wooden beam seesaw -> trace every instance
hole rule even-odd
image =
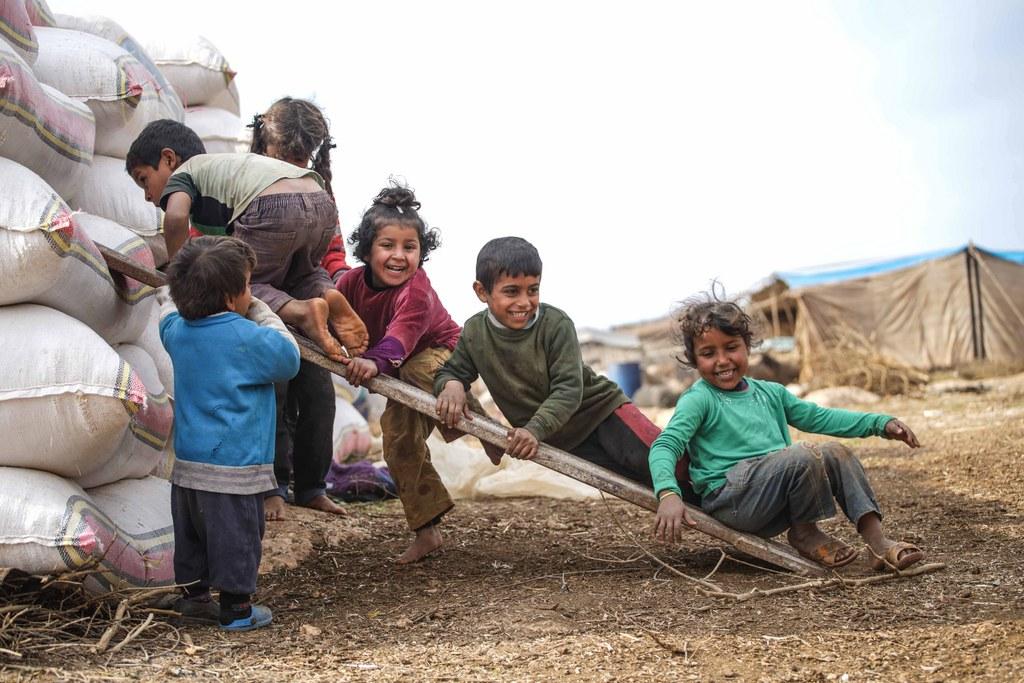
[[[533,462],[651,511],[657,511],[657,502],[652,491],[640,484],[569,453],[542,443]],[[743,553],[802,575],[820,576],[827,573],[823,567],[802,557],[788,546],[729,528],[697,508],[688,505],[688,514],[696,522],[695,529],[730,544]],[[378,375],[365,383],[368,389],[419,412],[435,418],[436,399],[433,395],[386,375]],[[146,267],[113,250],[96,244],[111,270],[153,287],[163,286],[166,281],[163,273]],[[485,416],[474,414],[472,421],[461,417],[456,429],[503,448],[507,445],[507,428]],[[347,366],[327,358],[315,343],[301,335],[295,334],[302,359],[342,377],[347,375]]]

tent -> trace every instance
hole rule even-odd
[[[918,370],[954,367],[976,361],[1017,364],[1024,361],[1024,251],[991,251],[969,244],[962,247],[894,259],[829,266],[777,273],[751,295],[749,310],[765,315],[772,335],[793,335],[804,359],[849,335],[860,336],[882,355]]]

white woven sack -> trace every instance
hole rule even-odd
[[[0,348],[5,348],[5,362],[0,369],[0,455],[0,466],[28,467],[97,485],[147,473],[157,464],[170,433],[174,413],[164,397],[150,395],[137,372],[108,345],[81,322],[46,307],[24,304],[0,308]]]
[[[152,75],[156,79],[157,89],[173,113],[169,118],[179,121],[183,120],[184,109],[180,99],[172,86],[140,44],[114,20],[101,16],[74,16],[63,14],[55,14],[54,19],[58,28],[80,31],[105,39],[116,44],[137,59]]]
[[[203,142],[207,153],[229,153],[248,152],[250,145],[250,137],[240,117],[223,109],[207,106],[201,106],[185,110],[185,124],[195,132]]]
[[[372,436],[366,421],[351,403],[336,395],[335,400],[336,408],[333,426],[333,460],[340,464],[353,457],[359,459],[365,458],[368,454],[371,446]]]
[[[50,184],[62,197],[70,196],[77,188],[83,172],[92,161],[95,136],[95,122],[92,112],[84,104],[75,101],[51,87],[39,83],[29,66],[17,55],[5,41],[0,40],[0,156],[19,162],[34,171]]]
[[[143,348],[130,344],[120,344],[114,350],[138,376],[147,393],[145,405],[141,409],[148,413],[148,420],[134,419],[129,426],[129,432],[100,469],[75,479],[82,487],[89,488],[128,478],[140,478],[151,474],[165,458],[165,452],[169,449],[173,410],[169,397],[163,389],[154,361]],[[146,378],[152,380],[148,384]]]
[[[186,108],[204,105],[225,109],[236,115],[240,114],[238,92],[234,82],[235,73],[230,67],[226,58],[210,41],[201,36],[185,37],[175,34],[172,39],[147,41],[146,50],[154,62],[174,88]]]
[[[145,351],[154,362],[160,381],[165,391],[173,400],[174,394],[174,379],[173,366],[159,335],[159,310],[154,308],[151,319],[139,337],[133,343]]]
[[[28,14],[24,0],[0,0],[0,43],[6,43],[25,61],[30,64],[35,61],[38,51],[38,44],[36,39],[35,30]]]
[[[144,191],[138,187],[126,171],[124,160],[100,155],[96,155],[90,168],[83,173],[79,192],[67,202],[76,209],[111,220],[146,238],[162,235],[163,212],[145,199]]]
[[[170,483],[154,478],[128,480],[87,491],[67,480],[53,474],[27,469],[4,467],[0,469],[0,566],[11,567],[33,574],[57,574],[80,569],[93,562],[99,563],[85,581],[86,589],[99,594],[132,587],[173,585],[173,525],[170,513]]]
[[[117,353],[132,366],[139,375],[151,396],[159,396],[163,400],[171,400],[162,382],[156,361],[142,348],[133,344],[123,344],[116,347]],[[165,446],[156,463],[148,474],[169,480],[172,472],[174,459],[173,440],[173,426],[172,433],[168,436]],[[162,346],[159,351],[169,369],[170,360]]]
[[[180,102],[173,93],[165,94],[156,77],[128,52],[110,41],[84,32],[53,28],[36,28],[40,51],[34,67],[39,80],[56,88],[71,97],[85,102],[94,113],[96,120],[95,153],[125,158],[131,144],[146,125],[152,121],[165,118],[181,119]]]
[[[19,188],[20,194],[11,194],[12,201],[4,201],[2,213],[9,214],[0,220],[0,305],[20,303],[37,303],[61,311],[82,321],[109,343],[120,343],[138,338],[150,321],[156,306],[153,289],[131,280],[123,290],[116,286],[103,258],[87,233],[59,198],[50,210],[64,216],[63,222],[35,228],[30,223],[39,222],[36,206],[55,196],[52,189],[28,169],[0,157],[0,186],[6,196],[8,188]],[[139,258],[143,264],[151,266],[152,258],[145,246],[125,253],[129,258]]]

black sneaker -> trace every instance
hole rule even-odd
[[[181,597],[174,603],[172,609],[179,614],[177,620],[181,623],[206,624],[213,625],[219,624],[220,610],[219,604],[208,595],[201,598],[193,598]]]

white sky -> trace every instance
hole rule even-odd
[[[1011,2],[789,3],[519,2],[220,2],[184,0],[163,4],[133,0],[49,0],[53,12],[111,17],[136,37],[202,34],[220,48],[236,71],[245,119],[284,95],[312,98],[327,111],[335,139],[334,186],[346,235],[392,173],[406,178],[423,203],[422,216],[442,230],[442,245],[425,267],[452,316],[462,321],[480,307],[471,290],[476,252],[491,237],[515,234],[535,242],[545,263],[541,298],[567,311],[579,326],[605,326],[663,316],[678,301],[718,280],[734,295],[774,271],[854,259],[895,256],[974,242],[993,249],[1024,249],[1024,77],[1022,73],[1024,7]]]

